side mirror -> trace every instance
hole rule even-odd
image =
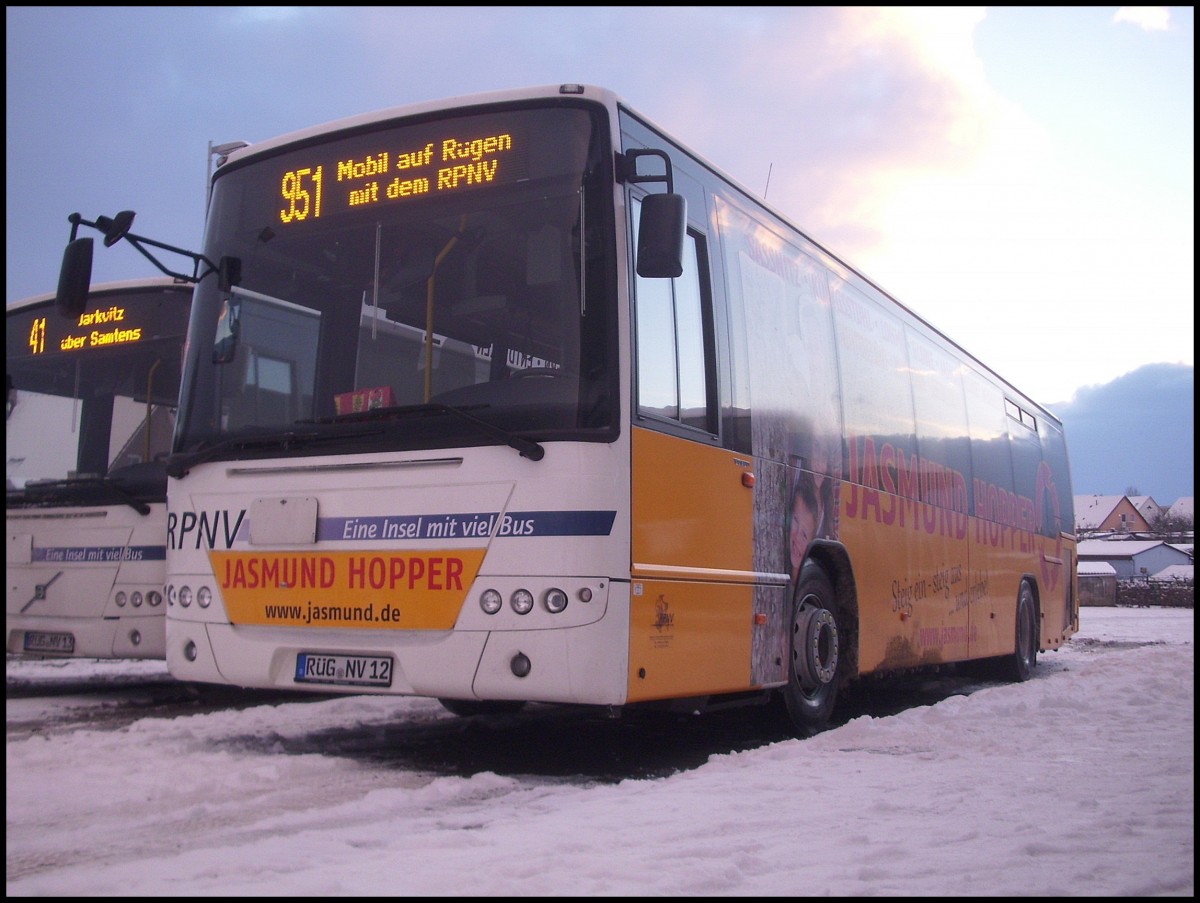
[[[93,253],[93,238],[76,238],[69,242],[64,251],[56,298],[56,308],[63,317],[74,319],[79,317],[85,310],[89,295]]]
[[[686,199],[680,194],[652,194],[642,198],[639,224],[636,269],[638,275],[647,278],[677,278],[683,273],[683,252],[686,229]]]
[[[105,233],[104,242],[105,247],[110,247],[124,238],[129,231],[135,216],[134,211],[120,211],[113,219],[103,216],[97,217],[96,228]]]

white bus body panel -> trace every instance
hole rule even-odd
[[[144,517],[126,505],[90,508],[42,508],[14,509],[6,512],[6,649],[7,653],[104,658],[163,658],[165,654],[165,606],[147,602],[150,593],[161,594],[165,577],[165,549],[166,505],[158,503]],[[37,636],[71,636],[70,648],[27,648]],[[123,593],[124,605],[118,605],[118,593]],[[141,605],[133,606],[136,593]]]
[[[167,660],[171,673],[180,679],[269,688],[603,704],[623,704],[627,694],[629,607],[628,446],[618,443],[547,443],[545,458],[534,463],[507,446],[201,464],[171,488],[168,539],[170,561]],[[364,595],[362,562],[458,554],[479,559],[478,573],[464,584],[461,605],[448,623],[416,630],[302,624],[316,606],[359,604],[408,610],[407,586],[387,583]],[[328,585],[297,593],[276,581],[257,587],[259,597],[294,600],[300,622],[273,627],[232,600],[236,575],[273,561],[272,556],[318,557],[330,567]],[[299,652],[393,657],[394,668],[390,687],[296,683],[294,671]],[[507,602],[517,588],[530,589],[537,601],[528,614],[515,613]],[[479,607],[480,592],[490,586],[505,598],[502,610],[490,616]],[[195,599],[202,586],[213,592],[210,607],[179,605],[179,593],[186,585]],[[566,610],[551,614],[541,602],[550,586],[567,592]],[[520,652],[532,662],[527,676],[515,676],[511,660]],[[491,524],[490,534],[462,536],[464,526],[474,534],[479,523]],[[357,581],[350,590],[345,581],[351,567]]]

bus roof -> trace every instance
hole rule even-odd
[[[620,100],[614,92],[597,86],[574,83],[563,83],[492,91],[424,101],[377,110],[326,122],[233,149],[223,156],[223,165],[236,162],[286,146],[328,133],[350,130],[386,123],[392,120],[461,108],[467,108],[497,103],[561,96],[580,97],[610,105],[619,104]]]
[[[111,281],[92,285],[89,290],[89,296],[161,288],[177,288],[191,292],[192,284],[165,276],[143,278]],[[56,298],[57,292],[49,292],[10,302],[6,306],[6,311],[18,310],[52,301]]]

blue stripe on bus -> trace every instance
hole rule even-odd
[[[31,557],[32,562],[50,562],[83,563],[133,561],[165,561],[166,553],[166,545],[152,545],[148,546],[94,546],[72,547],[33,547]]]
[[[556,511],[496,512],[320,518],[317,530],[317,541],[377,541],[482,538],[494,535],[500,537],[601,536],[610,534],[617,513],[612,510]]]

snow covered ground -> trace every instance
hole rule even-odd
[[[1023,685],[992,685],[887,717],[861,717],[809,739],[772,742],[663,777],[603,782],[584,776],[547,777],[482,769],[455,776],[388,760],[388,739],[451,718],[434,700],[361,696],[228,707],[173,718],[148,713],[114,721],[102,696],[43,696],[6,700],[6,894],[13,895],[640,895],[908,895],[1194,896],[1194,614],[1193,610],[1084,608],[1081,632],[1061,651],[1042,654],[1036,677]],[[162,662],[35,662],[7,660],[7,686],[90,679],[112,683],[169,680]],[[531,735],[499,723],[480,734],[498,749]]]

